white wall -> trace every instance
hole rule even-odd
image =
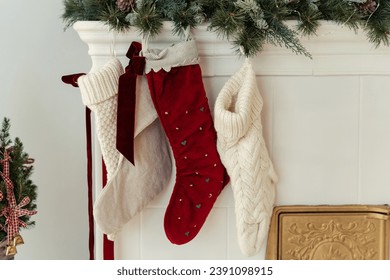
[[[21,232],[25,241],[24,245],[18,247],[17,259],[88,259],[87,195],[86,178],[84,111],[78,89],[62,84],[60,77],[64,74],[89,70],[91,63],[86,53],[88,48],[79,41],[78,35],[71,29],[64,32],[61,18],[62,8],[62,0],[47,0],[25,1],[0,0],[0,119],[7,117],[11,119],[11,138],[20,137],[25,146],[25,151],[35,159],[33,181],[38,186],[37,215],[33,218],[36,222],[36,227]]]

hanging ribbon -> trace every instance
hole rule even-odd
[[[138,42],[132,42],[126,55],[130,60],[128,65],[125,69],[125,73],[119,77],[118,94],[117,121],[117,127],[116,148],[122,155],[134,165],[135,165],[134,158],[134,141],[135,119],[136,95],[136,87],[137,75],[143,75],[145,64],[145,57],[139,55],[142,49],[142,45]]]
[[[93,175],[92,156],[92,148],[91,115],[91,111],[87,106],[85,109],[86,137],[86,141],[87,159],[87,180],[88,188],[87,192],[88,200],[88,211],[89,233],[89,255],[90,260],[94,260],[95,253],[94,250],[94,229],[93,206],[93,183],[92,179]]]
[[[92,171],[93,167],[92,166],[92,147],[91,124],[91,111],[87,106],[85,109],[86,137],[87,162],[87,179],[88,191],[87,189],[88,197],[88,212],[89,234],[89,259],[94,260],[94,230],[93,207],[93,192]],[[78,83],[77,81],[79,77],[85,75],[85,73],[79,73],[75,74],[67,75],[61,78],[64,83],[72,85],[74,87],[78,87]]]

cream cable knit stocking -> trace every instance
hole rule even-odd
[[[235,205],[236,223],[238,240],[241,251],[246,255],[250,256],[258,253],[267,235],[275,197],[275,186],[277,178],[262,135],[261,112],[263,103],[262,98],[257,86],[255,74],[248,59],[238,72],[227,81],[218,96],[215,104],[214,119],[217,136],[217,146],[222,162],[225,166],[231,179]]]
[[[83,103],[94,113],[96,132],[107,171],[107,180],[110,180],[118,165],[120,154],[116,149],[115,145],[116,137],[116,121],[117,99],[117,89],[119,76],[123,74],[124,70],[119,60],[115,59],[112,59],[103,67],[99,71],[78,77],[78,82],[81,93]]]
[[[82,76],[77,80],[82,94],[83,103],[94,112],[97,135],[107,169],[108,182],[97,198],[94,205],[94,219],[103,232],[107,234],[109,239],[113,240],[124,225],[157,195],[170,181],[172,169],[169,148],[165,135],[162,129],[149,94],[147,82],[144,76],[137,78],[136,102],[136,118],[134,148],[135,152],[135,167],[116,150],[116,130],[117,98],[118,78],[124,72],[121,63],[114,58],[98,71]]]

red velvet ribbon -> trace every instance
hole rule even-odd
[[[85,75],[85,73],[77,73],[75,74],[65,75],[61,77],[61,79],[64,83],[72,85],[74,87],[78,87],[78,83],[77,81],[79,77]]]
[[[92,146],[91,123],[91,111],[87,106],[86,108],[85,114],[86,120],[85,118],[86,124],[86,139],[87,161],[87,170],[88,198],[88,212],[89,234],[89,255],[90,260],[94,260],[95,253],[94,252],[94,230],[93,207],[93,194],[92,169],[93,169],[92,162]]]
[[[134,143],[135,121],[136,93],[136,87],[137,75],[143,75],[145,64],[145,57],[139,56],[139,54],[142,49],[142,45],[138,42],[132,42],[126,55],[130,60],[128,65],[125,69],[125,73],[119,77],[118,94],[117,121],[117,127],[116,148],[122,155],[134,165],[135,165],[134,158]]]

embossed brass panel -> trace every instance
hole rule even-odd
[[[266,259],[295,260],[312,260],[316,259],[329,260],[378,260],[389,259],[390,217],[390,206],[356,205],[342,205],[338,206],[322,205],[320,206],[279,206],[274,208],[269,234],[267,248]]]

